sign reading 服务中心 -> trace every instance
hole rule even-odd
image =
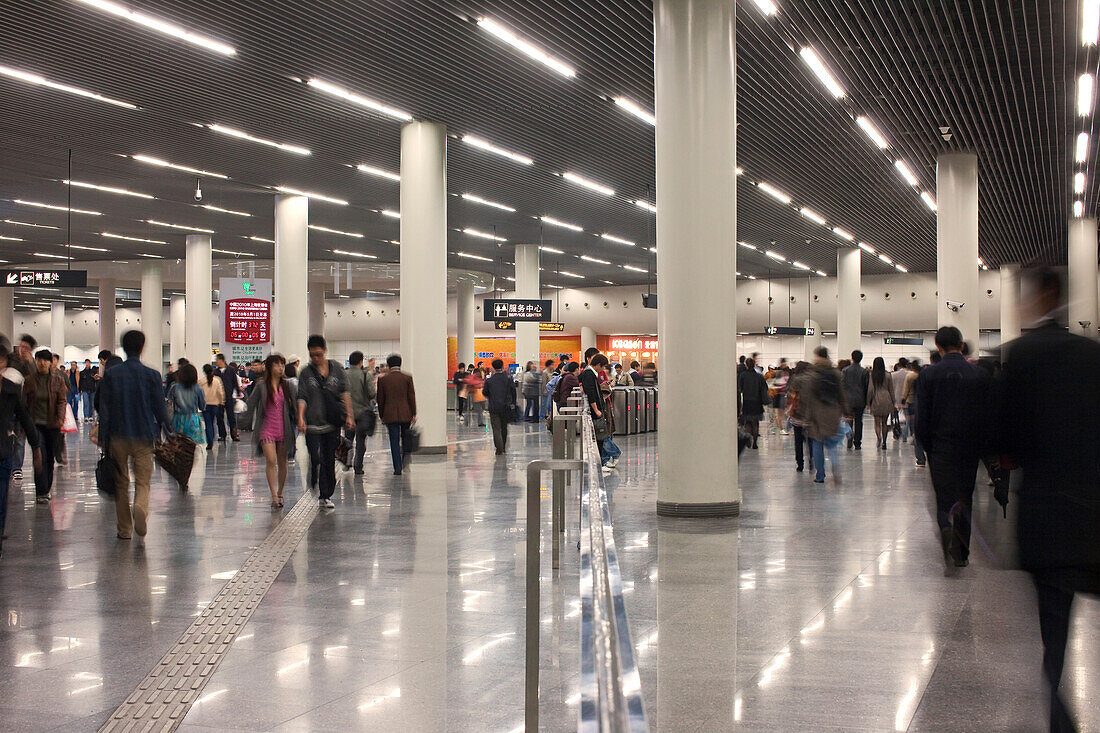
[[[83,270],[10,270],[8,271],[0,271],[0,285],[7,287],[27,286],[64,288],[69,287],[87,287],[87,271]]]
[[[265,358],[270,353],[271,333],[272,280],[268,279],[221,278],[219,287],[221,322],[221,351],[228,361],[240,363]]]
[[[502,321],[531,322],[550,321],[552,317],[552,301],[548,300],[528,299],[486,299],[483,304],[484,321]]]

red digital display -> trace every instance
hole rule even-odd
[[[225,304],[225,341],[230,344],[251,345],[268,343],[270,339],[270,301],[262,299],[242,298],[227,300]]]

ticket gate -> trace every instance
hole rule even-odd
[[[641,390],[644,396],[645,409],[643,413],[645,420],[645,427],[639,432],[651,432],[656,430],[656,387],[645,387]]]
[[[615,387],[612,391],[612,406],[615,416],[615,435],[627,435],[648,432],[656,430],[657,418],[657,387]]]

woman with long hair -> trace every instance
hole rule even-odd
[[[271,508],[283,507],[283,491],[287,475],[287,450],[294,441],[295,412],[297,400],[295,387],[285,377],[286,360],[281,354],[273,353],[264,362],[264,375],[255,384],[247,400],[248,408],[254,411],[252,441],[257,450],[264,455],[266,464],[266,475],[271,495]]]
[[[205,422],[206,440],[207,450],[213,449],[214,444],[216,423],[220,414],[225,410],[226,395],[222,379],[215,374],[214,367],[210,364],[203,364],[203,370],[204,376],[200,385],[204,394],[205,406],[203,413]]]
[[[177,373],[177,378],[170,391],[173,410],[172,426],[174,431],[194,440],[197,445],[203,445],[206,437],[202,416],[206,406],[204,391],[198,385],[198,372],[194,365],[188,363],[181,365]]]
[[[873,417],[877,441],[879,449],[886,449],[886,442],[888,434],[887,422],[893,412],[895,401],[892,381],[887,374],[884,359],[880,357],[876,357],[873,362],[867,393],[867,404]]]

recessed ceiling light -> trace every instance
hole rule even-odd
[[[3,219],[4,223],[14,225],[38,228],[52,229],[56,230],[60,227],[26,222],[8,219]]]
[[[777,7],[772,0],[753,0],[754,3],[758,8],[761,13],[767,16],[773,15],[777,13]]]
[[[906,268],[899,264],[895,264],[895,267],[899,272],[906,273],[908,272],[907,268]]]
[[[42,258],[59,259],[63,260],[70,259],[66,256],[47,253],[38,252],[34,252],[33,256]]]
[[[903,160],[895,160],[894,167],[907,183],[912,186],[917,186],[919,182],[915,175],[910,170]]]
[[[873,255],[876,254],[875,250],[871,247],[865,243],[859,242],[858,244],[859,248]]]
[[[84,210],[62,206],[48,204],[19,199],[16,199],[12,201],[17,204],[60,211],[82,214],[99,216],[103,213],[89,210]]]
[[[573,173],[569,172],[562,173],[563,178],[577,185],[584,187],[602,194],[606,196],[613,196],[616,192],[612,189]]]
[[[491,240],[499,242],[503,242],[507,241],[505,238],[489,233],[470,228],[465,228],[461,230],[465,234],[472,236]]]
[[[245,217],[253,216],[250,213],[226,209],[221,207],[206,204],[208,205],[202,205],[202,208],[213,211],[228,214]]]
[[[888,145],[886,141],[866,116],[861,116],[856,119],[857,124],[878,148],[885,149]]]
[[[819,80],[828,90],[834,98],[840,98],[845,96],[845,92],[828,70],[812,48],[808,47],[803,47],[800,52],[800,56]]]
[[[177,25],[143,13],[135,11],[109,0],[78,0],[83,3],[125,19],[160,33],[173,37],[214,52],[229,56],[236,55],[235,49],[227,44],[193,33]]]
[[[100,235],[107,238],[118,239],[139,242],[164,245],[168,243],[161,240],[155,240],[129,236],[105,232],[101,232]]]
[[[545,223],[550,225],[568,229],[573,231],[580,232],[584,231],[582,227],[547,216],[541,216],[540,220]]]
[[[634,201],[635,205],[639,207],[652,213],[656,213],[657,209],[655,205],[647,201],[639,199]]]
[[[130,191],[125,189],[94,184],[85,182],[69,180],[62,180],[64,184],[77,187],[97,190],[99,191],[148,199],[155,199],[152,195]]]
[[[215,253],[231,255],[232,256],[251,256],[251,253],[240,252],[238,251],[227,250],[216,248],[211,248],[211,252]]]
[[[548,252],[549,253],[563,255],[564,251],[552,247],[539,245],[540,251]]]
[[[216,132],[268,146],[301,155],[311,155],[311,150],[299,146],[276,142],[262,138],[256,137],[237,129],[228,127],[218,124],[208,124],[207,127]]]
[[[551,56],[547,53],[490,18],[481,18],[477,20],[477,25],[534,60],[539,62],[556,72],[568,78],[573,78],[576,74],[575,70],[563,62]]]
[[[889,257],[885,255],[880,253],[877,257],[882,261],[887,264],[893,264],[893,262]]]
[[[1086,182],[1085,174],[1083,172],[1079,172],[1074,175],[1074,193],[1079,194],[1084,193]]]
[[[248,236],[247,238],[250,240],[260,242],[274,244],[275,240],[260,237],[256,236]]]
[[[382,215],[391,218],[401,219],[401,215],[399,212],[386,209],[377,211]]]
[[[934,199],[926,192],[923,192],[919,195],[929,209],[933,211],[937,211],[937,205]]]
[[[277,186],[276,190],[283,193],[304,196],[310,199],[314,199],[344,206],[348,205],[348,201],[326,196],[320,194],[301,191],[293,188],[282,186]]]
[[[838,227],[833,227],[832,229],[833,233],[842,238],[849,241],[854,241],[854,236],[846,231]]]
[[[585,276],[567,271],[558,271],[557,274],[578,279],[586,279]]]
[[[621,244],[629,246],[636,246],[635,242],[619,237],[606,233],[600,235],[602,239]]]
[[[318,225],[311,224],[307,225],[309,229],[355,238],[363,238],[364,235],[357,233],[338,230]]]
[[[751,250],[757,251],[757,247],[751,244],[739,240],[738,245]]]
[[[1082,116],[1087,116],[1091,114],[1093,102],[1093,93],[1094,79],[1091,74],[1085,73],[1080,76],[1078,82],[1078,94],[1077,98],[1078,108],[1078,114]]]
[[[403,121],[408,121],[412,119],[411,115],[357,94],[337,85],[316,78],[308,80],[307,85],[341,98],[395,119]]]
[[[493,260],[491,258],[469,253],[461,252],[456,252],[455,254],[460,257],[471,259],[481,260],[482,261],[490,262]]]
[[[18,237],[13,237],[4,235],[0,235],[0,240],[9,241],[26,241],[22,238]]]
[[[779,253],[768,249],[765,253],[768,257],[778,261],[786,262],[787,261],[785,257]]]
[[[191,226],[181,225],[164,222],[157,220],[147,219],[146,222],[154,225],[176,229],[201,233],[214,234],[214,230],[205,229]]]
[[[465,193],[460,196],[465,200],[491,207],[514,213],[516,209],[510,206],[485,199],[475,195]]]
[[[768,184],[764,182],[760,182],[756,185],[762,190],[785,204],[791,204],[791,197]]]
[[[531,158],[500,148],[482,139],[468,135],[463,135],[462,141],[472,146],[486,151],[491,152],[524,165],[532,165],[533,161]]]
[[[809,271],[811,268],[803,263],[796,261],[791,261],[792,266],[798,269]]]
[[[608,265],[612,264],[609,261],[593,257],[586,255],[581,255],[580,259],[585,261],[594,263],[599,264]]]
[[[1081,132],[1076,139],[1076,147],[1075,160],[1079,163],[1087,162],[1089,136],[1087,132]]]
[[[634,266],[630,265],[622,265],[622,268],[632,271],[644,273],[648,273],[648,270]]]
[[[1078,200],[1073,203],[1073,216],[1078,218],[1083,215],[1083,201]]]
[[[799,211],[800,214],[823,226],[827,223],[825,219],[815,212],[807,208],[803,207]]]
[[[374,259],[378,258],[374,255],[366,253],[356,252],[338,249],[331,250],[335,254],[363,258]]]
[[[358,170],[365,173],[395,181],[400,181],[401,179],[399,175],[388,171],[364,164],[360,164],[355,167]]]
[[[186,172],[197,175],[217,178],[222,179],[228,179],[228,176],[221,174],[172,163],[159,158],[143,155],[132,155],[131,158],[137,161],[161,167],[166,167]]]
[[[92,92],[75,87],[50,81],[39,75],[0,65],[0,74],[33,84],[81,96],[114,105],[130,109],[139,109],[136,105],[102,96]]]
[[[81,245],[67,244],[69,245],[60,245],[58,246],[67,247],[73,249],[92,251],[105,252],[109,251],[108,249],[104,248],[93,247]]]
[[[161,255],[146,253],[139,253],[139,257],[140,256],[148,258],[152,258],[163,259],[163,256]]]
[[[826,273],[820,270],[816,270],[815,273],[820,276],[823,277],[827,277]]]
[[[650,125],[655,127],[655,117],[644,109],[630,100],[621,97],[617,97],[613,100],[616,105]]]

